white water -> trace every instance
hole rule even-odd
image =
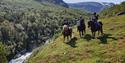
[[[32,53],[33,52],[29,52],[25,54],[18,58],[14,59],[13,59],[8,63],[24,63],[26,60],[27,59],[29,58]]]
[[[26,62],[27,59],[31,56],[33,52],[29,52],[25,53],[25,54],[20,56],[19,58],[13,59],[8,63],[22,63]],[[51,41],[47,40],[44,45],[50,44],[48,43]]]

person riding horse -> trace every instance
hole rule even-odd
[[[93,21],[98,21],[99,17],[100,16],[96,14],[98,13],[94,12],[92,18]]]
[[[69,24],[68,20],[64,20],[63,26],[63,30],[62,35],[63,33],[64,41],[65,41],[66,36],[68,41],[70,36],[70,40],[72,37],[72,27],[69,26]]]
[[[99,16],[99,14],[98,16],[95,12],[92,17],[92,21],[93,21],[96,27],[94,28],[97,28],[101,26],[102,25],[98,22]]]
[[[103,26],[102,22],[98,22],[98,19],[99,17],[95,12],[92,17],[88,23],[88,27],[91,28],[92,36],[94,39],[95,37],[96,31],[101,32],[102,36],[103,34]]]
[[[84,35],[86,27],[85,25],[84,18],[80,17],[80,18],[77,22],[77,29],[79,32],[80,37],[82,37]]]

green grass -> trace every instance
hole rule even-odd
[[[125,15],[121,16],[115,17],[113,17],[105,19],[102,19],[102,21],[104,24],[104,28],[105,36],[103,38],[99,39],[92,39],[88,41],[87,39],[89,38],[90,32],[88,29],[87,32],[88,37],[86,39],[80,38],[77,31],[76,30],[76,26],[73,31],[74,31],[74,35],[77,39],[77,40],[69,44],[67,44],[63,43],[63,38],[64,37],[60,36],[54,40],[53,41],[52,43],[48,44],[48,45],[43,47],[36,55],[31,56],[31,57],[28,62],[29,63],[124,63],[125,61]]]
[[[124,12],[125,8],[124,5],[125,7],[125,2],[120,3],[122,4],[115,5],[102,11],[100,14],[101,17],[107,17],[116,16],[121,14],[121,15],[125,14]]]

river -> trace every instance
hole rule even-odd
[[[22,63],[26,62],[27,59],[31,56],[33,52],[29,52],[25,53],[25,54],[20,56],[19,58],[13,59],[10,61],[8,62],[11,63]],[[51,41],[47,40],[44,45],[50,44],[48,43]]]
[[[27,59],[31,56],[32,52],[28,52],[18,58],[14,59],[13,59],[8,63],[24,63],[26,60]]]

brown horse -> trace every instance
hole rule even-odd
[[[62,32],[64,39],[64,43],[65,41],[66,36],[67,37],[67,41],[71,39],[72,37],[72,28],[66,25],[64,25],[63,28],[63,32]]]
[[[97,26],[94,21],[89,21],[88,24],[89,29],[90,27],[92,34],[92,36],[94,39],[96,34],[97,30],[99,35],[101,33],[102,36],[103,34],[103,26],[102,22],[97,22],[101,25],[99,26]]]

